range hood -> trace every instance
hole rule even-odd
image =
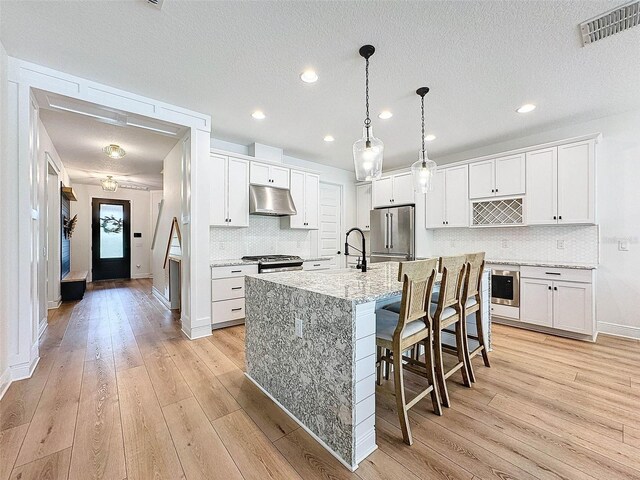
[[[298,213],[295,206],[289,189],[285,189],[268,186],[258,185],[251,184],[249,188],[249,213],[252,215],[277,216],[290,216]]]

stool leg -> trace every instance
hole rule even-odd
[[[483,358],[484,364],[487,367],[491,367],[488,355],[488,350],[486,344],[485,345],[484,332],[482,322],[482,304],[479,309],[476,313],[476,320],[477,334],[479,343],[482,347],[481,353]]]
[[[475,384],[476,379],[471,360],[469,346],[467,331],[466,312],[464,317],[463,315],[463,321],[461,322],[463,343],[462,347],[464,351],[464,358],[467,365],[467,369],[470,381]]]
[[[382,347],[378,346],[376,346],[376,354],[377,358],[376,367],[376,383],[381,386],[381,380],[382,360],[381,361],[382,353]]]
[[[384,362],[384,379],[388,381],[389,380],[390,370],[390,365],[388,361],[388,360]],[[388,359],[390,354],[390,350],[386,349],[384,349],[384,353],[386,358]]]
[[[393,356],[395,394],[399,421],[404,441],[407,445],[412,445],[413,443],[412,437],[410,429],[405,397],[403,373],[402,360],[402,354]]]
[[[435,415],[442,415],[442,409],[440,400],[439,389],[434,368],[433,341],[433,336],[431,333],[428,338],[424,340],[426,371],[426,376],[429,383],[432,387],[431,398]]]
[[[445,375],[443,362],[442,339],[442,331],[437,327],[434,332],[434,342],[433,349],[434,347],[435,364],[436,382],[439,388],[442,404],[446,407],[450,407],[450,401],[446,385]]]
[[[471,384],[469,374],[467,367],[468,362],[467,361],[464,346],[464,342],[466,342],[466,338],[463,337],[464,332],[464,328],[462,324],[463,320],[459,318],[459,321],[455,325],[455,332],[457,348],[457,356],[458,360],[462,365],[460,369],[462,373],[463,380],[463,384],[468,387],[471,387]]]

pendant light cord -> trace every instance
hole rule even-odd
[[[424,104],[424,96],[422,96],[421,99],[421,105],[422,137],[422,148],[423,166],[427,165],[426,164],[425,145],[425,125]]]
[[[369,109],[369,58],[366,58],[365,74],[366,78],[365,101],[366,99],[366,117],[364,123],[365,127],[369,127],[371,123]]]

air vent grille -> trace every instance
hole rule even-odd
[[[147,3],[151,5],[157,7],[155,8],[161,9],[164,2],[164,0],[146,0]]]
[[[473,214],[473,226],[519,225],[523,224],[523,198],[515,198],[502,200],[473,202],[472,206]]]
[[[609,11],[599,16],[580,24],[580,28],[582,36],[583,46],[593,43],[636,26],[640,25],[640,1],[633,1]]]

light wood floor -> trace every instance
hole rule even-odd
[[[377,391],[377,440],[380,448],[352,475],[244,378],[244,328],[240,327],[214,332],[215,336],[191,342],[182,337],[175,317],[150,295],[150,281],[135,281],[102,282],[91,287],[82,302],[65,304],[51,314],[49,327],[41,342],[42,358],[32,378],[14,383],[0,403],[0,479],[58,479],[346,479],[603,479],[640,478],[640,342],[603,336],[593,345],[495,325],[491,369],[475,364],[478,382],[471,390],[461,386],[456,376],[452,385],[452,407],[441,417],[433,416],[428,399],[415,406],[410,415],[415,444],[410,448],[402,443],[390,383]],[[412,375],[408,384],[416,389],[421,379]]]

